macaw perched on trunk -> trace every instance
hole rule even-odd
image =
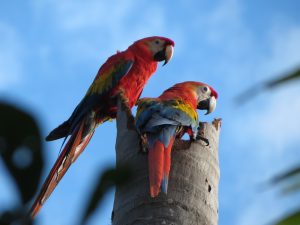
[[[116,118],[117,108],[117,102],[119,98],[127,114],[133,121],[134,119],[131,113],[131,109],[139,98],[144,87],[149,78],[156,70],[159,61],[164,61],[164,65],[171,59],[173,52],[174,42],[167,38],[155,36],[142,39],[135,42],[124,51],[118,52],[107,59],[107,60],[100,68],[93,82],[89,88],[85,96],[75,109],[70,118],[52,131],[46,138],[47,142],[61,138],[66,138],[71,135],[54,165],[43,186],[41,191],[31,209],[31,217],[34,218],[46,200],[50,195],[70,166],[78,157],[85,148],[92,137],[96,127],[100,124],[112,119]]]
[[[136,126],[139,132],[144,138],[144,142],[147,146],[148,152],[149,181],[150,183],[150,193],[151,197],[156,197],[160,191],[167,193],[169,170],[170,172],[171,158],[171,151],[173,143],[176,137],[181,138],[186,131],[189,135],[191,140],[204,140],[208,145],[208,140],[200,135],[198,131],[199,127],[197,109],[207,110],[207,114],[213,112],[216,106],[217,92],[211,87],[203,83],[190,81],[177,84],[163,92],[164,93],[157,98],[146,98],[140,99],[137,103],[138,106],[136,118]]]

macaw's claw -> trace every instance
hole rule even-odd
[[[127,121],[127,129],[132,130],[136,130],[135,121],[135,119],[131,113],[130,115],[126,115],[128,116]]]
[[[196,138],[196,140],[203,140],[201,141],[205,142],[206,146],[209,146],[209,140],[206,138],[198,134]]]
[[[140,152],[143,153],[148,153],[149,149],[148,150],[147,139],[146,134],[142,134],[141,136],[140,134]]]
[[[123,110],[126,114],[127,116],[127,129],[132,130],[136,130],[135,121],[135,120],[134,116],[133,116],[127,100],[122,93],[118,96],[120,97],[121,106],[122,112]]]

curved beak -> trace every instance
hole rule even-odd
[[[167,45],[165,49],[165,61],[163,65],[163,66],[167,64],[171,59],[173,55],[174,49],[172,45]]]
[[[163,66],[167,64],[169,62],[173,55],[174,49],[172,45],[167,45],[164,49],[158,52],[154,55],[154,60],[159,61],[163,61],[164,59],[164,63]]]
[[[210,98],[203,100],[199,102],[197,108],[201,110],[207,110],[207,113],[206,111],[205,115],[209,114],[215,110],[217,102],[215,97],[213,96],[210,97]]]

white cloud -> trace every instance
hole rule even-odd
[[[248,112],[240,111],[243,114],[234,121],[234,130],[239,131],[243,130],[242,134],[238,132],[235,134],[239,143],[245,146],[254,146],[253,153],[256,160],[260,160],[267,165],[270,163],[279,164],[282,158],[289,150],[293,144],[298,143],[300,134],[299,123],[297,118],[300,113],[300,99],[294,97],[299,93],[299,88],[296,83],[293,88],[292,86],[285,89],[274,92],[264,94],[257,100],[250,102],[251,107]]]
[[[295,155],[299,154],[299,149],[294,147],[299,145],[300,130],[299,125],[300,106],[299,91],[299,80],[297,83],[286,85],[273,91],[263,93],[238,112],[240,116],[233,120],[233,125],[230,129],[237,131],[232,134],[238,142],[238,146],[246,152],[248,166],[245,167],[247,172],[246,177],[247,181],[243,179],[240,180],[241,186],[245,188],[248,184],[266,181],[279,172],[288,169],[288,165],[292,166],[300,162]],[[257,65],[257,72],[264,75],[260,80],[265,80],[271,77],[275,77],[281,71],[289,70],[300,64],[300,27],[294,27],[284,26],[282,27],[270,28],[270,34],[267,48],[268,52]],[[281,204],[279,199],[273,196],[263,199],[259,197],[248,205],[238,217],[238,224],[246,225],[254,224],[250,218],[259,218],[263,222],[269,222],[285,210],[289,204]],[[274,211],[270,214],[263,213],[265,208],[269,208]]]
[[[271,93],[269,94],[270,100],[266,99],[265,98],[267,106],[263,112],[257,112],[262,115],[258,117],[256,121],[257,124],[256,131],[258,135],[264,137],[264,139],[267,143],[271,143],[275,146],[282,151],[284,151],[286,146],[293,141],[298,141],[300,136],[299,122],[298,118],[300,114],[300,99],[295,97],[295,96],[299,95],[299,85],[295,84],[295,86],[286,87],[286,89],[278,91],[277,93]],[[277,150],[275,147],[273,150]],[[273,94],[273,97],[270,96]]]
[[[0,31],[1,35],[0,50],[0,90],[4,90],[9,88],[21,81],[22,67],[22,57],[23,53],[22,44],[18,35],[15,29],[7,24],[0,22]]]
[[[66,0],[60,1],[45,1],[42,3],[39,1],[33,1],[37,17],[41,18],[45,15],[40,12],[46,12],[52,17],[51,20],[58,31],[57,36],[63,39],[69,39],[62,44],[61,49],[66,54],[77,62],[81,60],[83,56],[99,60],[99,56],[105,59],[109,55],[113,54],[117,50],[124,50],[136,40],[147,36],[162,35],[168,33],[164,11],[158,4],[148,4],[148,2],[118,1],[109,2],[92,0],[87,2],[75,2]],[[80,48],[81,54],[77,53]]]
[[[243,216],[239,218],[238,219],[236,223],[238,225],[256,225],[260,224],[262,225],[267,224],[271,224],[271,222],[275,222],[276,221],[283,215],[282,208],[292,208],[291,205],[294,205],[295,201],[290,199],[285,199],[279,198],[278,193],[270,192],[263,192],[254,199],[248,202],[248,209],[243,212],[242,213]],[[274,204],[274,197],[276,200],[276,204]],[[286,200],[284,201],[279,201],[281,200]]]
[[[208,41],[212,43],[220,43],[224,44],[224,40],[229,42],[234,39],[241,39],[241,35],[243,35],[243,31],[242,16],[242,8],[240,2],[233,0],[227,0],[225,1],[221,1],[213,10],[205,12],[205,13],[199,16],[199,20],[200,24],[202,23],[206,30],[206,34],[205,35]],[[226,47],[228,46],[223,46]]]
[[[88,2],[75,2],[64,0],[66,1],[60,1],[54,2],[54,8],[59,24],[62,29],[70,30],[71,31],[89,28],[96,28],[95,27],[108,29],[112,30],[120,27],[127,13],[130,12],[130,8],[132,8],[130,2],[124,2],[115,1],[115,4],[111,4],[111,2],[102,2],[93,0]],[[114,7],[116,3],[119,7]]]
[[[284,149],[284,146],[293,141],[297,141],[300,134],[300,129],[298,129],[297,117],[300,113],[300,99],[295,96],[299,96],[299,87],[300,83],[299,81],[293,84],[286,85],[280,88],[264,93],[254,101],[248,103],[255,107],[247,113],[243,115],[243,121],[247,115],[249,121],[252,121],[248,124],[254,124],[256,125],[245,128],[256,134],[276,149]],[[270,37],[269,52],[264,59],[258,66],[260,71],[259,73],[265,75],[265,76],[260,79],[264,81],[267,79],[276,77],[281,72],[287,72],[292,69],[297,65],[300,65],[300,27],[293,27],[291,28],[283,27],[275,33],[273,31]]]
[[[278,25],[274,25],[270,30],[270,47],[271,47],[269,56],[266,60],[266,67],[268,70],[269,74],[273,74],[278,75],[278,71],[287,72],[297,66],[300,67],[300,26],[286,25],[282,25],[280,28]]]

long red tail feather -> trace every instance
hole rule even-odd
[[[149,150],[148,160],[149,170],[150,191],[151,197],[153,197],[157,196],[160,191],[160,187],[162,178],[163,177],[164,159],[164,147],[162,143],[158,141],[154,144],[154,145],[152,149]]]
[[[168,147],[166,149],[164,146],[160,141],[156,141],[152,148],[149,151],[148,159],[149,171],[150,193],[151,197],[155,197],[159,194],[161,187],[165,193],[167,192],[168,178],[170,170],[171,160],[171,151],[173,144],[174,140],[174,136],[170,140]]]
[[[36,216],[43,205],[60,181],[71,165],[78,157],[85,148],[89,142],[94,132],[94,128],[92,127],[89,133],[83,137],[82,137],[84,130],[85,124],[83,120],[77,127],[61,153],[56,161],[44,183],[40,192],[30,210],[30,215],[32,219]]]
[[[168,185],[168,179],[170,171],[171,163],[171,153],[172,147],[175,139],[173,136],[170,140],[169,144],[166,149],[165,147],[164,154],[164,165],[163,180],[161,181],[162,185],[162,191],[165,193],[167,193]]]

